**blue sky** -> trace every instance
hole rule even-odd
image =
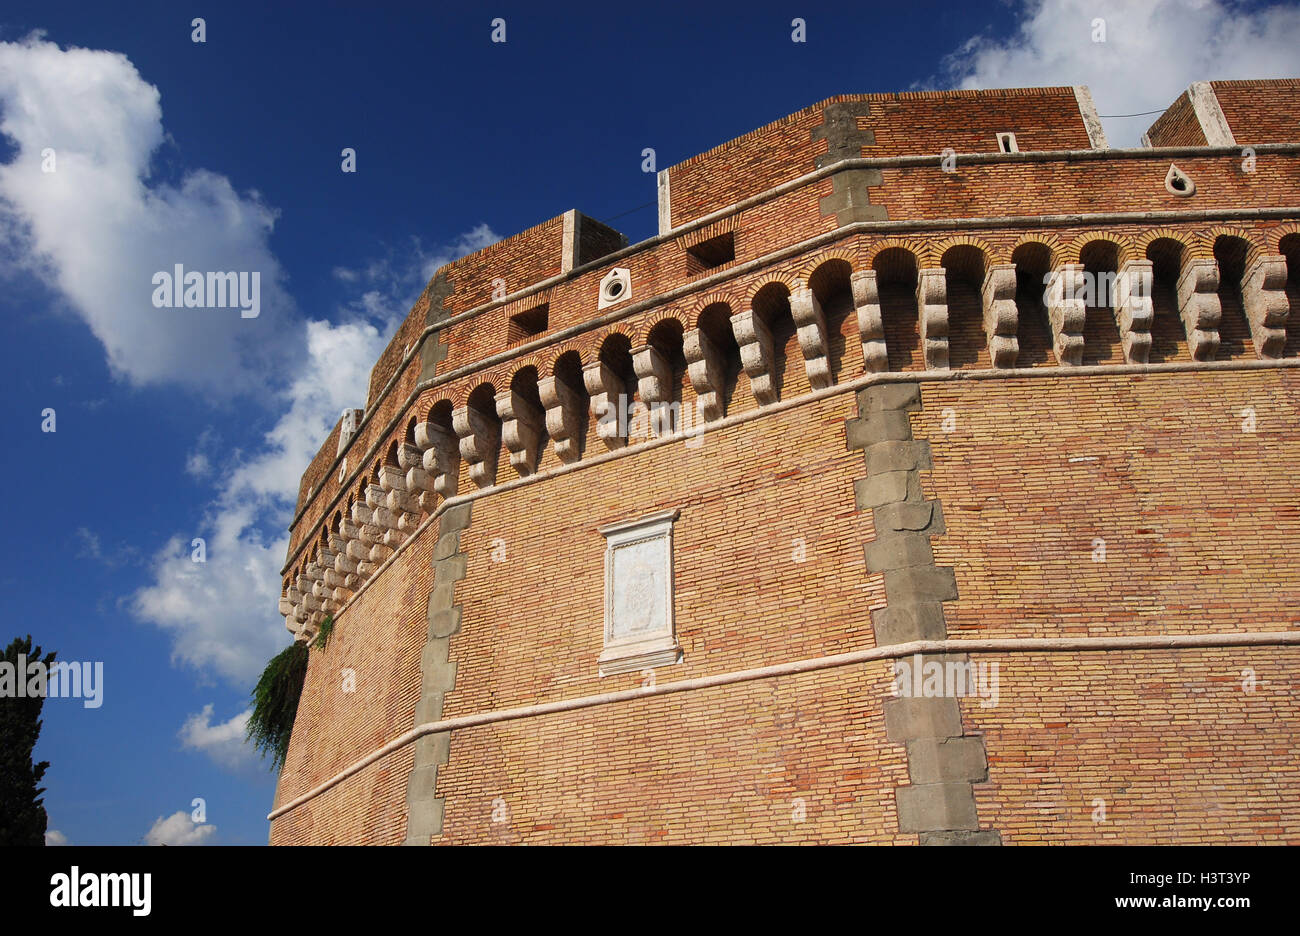
[[[1163,108],[1194,79],[1285,76],[1299,73],[1300,15],[1294,5],[1112,2],[809,4],[548,6],[508,4],[456,8],[211,3],[190,11],[168,3],[116,5],[9,1],[0,15],[0,324],[8,436],[3,457],[9,535],[1,540],[4,639],[28,633],[66,660],[104,661],[104,704],[95,710],[65,699],[47,701],[38,757],[49,760],[46,803],[55,840],[84,844],[264,844],[274,779],[240,742],[248,693],[263,663],[289,639],[275,602],[297,478],[344,406],[362,406],[369,367],[438,264],[575,207],[640,240],[655,233],[655,177],[642,171],[642,149],[653,146],[660,169],[837,92],[1089,83],[1102,115]],[[150,276],[179,262],[194,270],[261,270],[262,314],[251,320],[230,309],[156,309]],[[1113,145],[1132,145],[1153,117],[1106,121]],[[192,537],[206,539],[207,563],[190,562]],[[342,148],[356,148],[357,173],[340,172]],[[506,43],[490,42],[492,18],[506,19]],[[206,19],[206,43],[190,41],[194,15]],[[807,43],[791,42],[793,18],[806,19]],[[1097,16],[1107,19],[1105,44],[1090,39]],[[56,410],[56,432],[41,432],[44,409]],[[195,797],[205,800],[205,822],[189,818]],[[55,150],[55,172],[41,172],[45,148]]]

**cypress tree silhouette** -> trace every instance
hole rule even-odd
[[[42,726],[40,718],[44,697],[21,697],[7,691],[0,695],[0,846],[25,845],[43,845],[47,824],[47,816],[42,797],[45,791],[39,784],[49,764],[45,762],[33,764],[32,754]],[[40,646],[34,647],[29,634],[25,639],[15,638],[4,652],[3,660],[17,670],[19,654],[26,656],[26,667],[39,660],[48,667],[55,659],[53,651],[42,660]],[[16,672],[15,680],[24,678],[21,672]]]

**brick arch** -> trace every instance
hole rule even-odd
[[[553,376],[555,363],[565,354],[571,352],[576,352],[581,360],[585,363],[590,361],[589,352],[584,354],[585,343],[579,339],[569,339],[547,347],[538,354],[539,361],[538,372],[543,377]]]
[[[586,335],[584,344],[588,350],[581,355],[584,362],[590,363],[599,359],[602,349],[607,341],[614,335],[620,335],[627,339],[630,347],[637,347],[636,327],[626,321],[620,321],[602,330]]]
[[[863,268],[860,251],[841,248],[836,248],[819,253],[804,261],[798,266],[796,273],[806,286],[816,270],[828,263],[838,260],[848,263],[851,273]]]
[[[754,274],[735,285],[739,306],[747,306],[753,295],[769,284],[776,283],[781,285],[792,292],[798,285],[799,279],[791,266],[777,269],[771,269]]]
[[[416,423],[428,421],[428,415],[437,404],[442,401],[450,401],[450,397],[443,387],[428,389],[421,393],[414,408]]]
[[[784,287],[788,293],[793,293],[801,281],[791,272],[772,272],[765,275],[760,279],[754,279],[744,288],[745,297],[740,308],[751,308],[753,300],[761,291],[770,286],[777,285]]]
[[[657,309],[641,321],[636,331],[636,336],[633,340],[633,347],[639,347],[646,344],[649,336],[655,327],[665,320],[672,319],[679,322],[684,332],[690,330],[691,326],[688,320],[688,315],[683,311],[669,307]]]
[[[1089,244],[1099,241],[1115,244],[1118,266],[1122,267],[1124,263],[1131,259],[1144,259],[1144,253],[1140,256],[1134,252],[1132,239],[1126,235],[1110,231],[1086,231],[1076,235],[1061,255],[1053,258],[1053,266],[1063,263],[1081,263],[1082,252]]]
[[[547,376],[545,369],[548,355],[543,351],[538,351],[518,358],[498,369],[497,373],[508,373],[508,379],[505,385],[509,387],[509,380],[512,380],[514,375],[525,367],[532,366],[539,376]]]
[[[993,252],[989,244],[980,238],[969,235],[959,235],[936,242],[929,242],[925,245],[924,266],[931,268],[940,266],[942,258],[949,250],[961,246],[971,246],[981,251],[984,255],[986,264],[992,262]]]
[[[1212,251],[1206,252],[1204,248],[1204,244],[1197,239],[1194,234],[1165,227],[1148,230],[1134,238],[1133,243],[1135,254],[1135,259],[1146,259],[1147,250],[1152,242],[1163,238],[1175,241],[1182,245],[1184,252],[1184,260],[1199,257],[1212,257]]]
[[[895,248],[905,250],[915,258],[919,269],[925,254],[925,243],[919,239],[904,237],[888,237],[874,242],[864,253],[862,269],[873,269],[873,265],[878,255],[888,249]]]
[[[1266,252],[1272,254],[1281,253],[1281,242],[1290,235],[1300,235],[1300,223],[1294,222],[1290,222],[1271,229],[1266,232]]]
[[[1213,255],[1215,243],[1219,237],[1226,237],[1239,238],[1247,244],[1247,252],[1244,265],[1247,269],[1262,255],[1269,253],[1267,246],[1255,232],[1245,228],[1222,225],[1217,225],[1204,232],[1202,236],[1209,248],[1211,255]]]
[[[485,383],[491,384],[498,393],[510,387],[513,375],[520,367],[524,366],[525,361],[515,361],[486,370],[477,375],[477,384],[481,385]]]
[[[449,395],[454,409],[462,408],[466,406],[470,395],[477,387],[485,383],[492,383],[492,375],[480,373],[471,378],[458,382],[451,391]]]
[[[692,298],[686,307],[690,321],[697,322],[701,313],[712,305],[723,304],[734,310],[740,307],[740,301],[732,291],[713,291],[708,293],[698,295]]]

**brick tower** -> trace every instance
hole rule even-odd
[[[440,268],[374,368],[364,409],[347,411],[302,477],[279,606],[297,640],[308,640],[328,614],[336,626],[325,650],[314,649],[271,824],[273,844],[828,842],[959,844],[1300,841],[1300,571],[1300,437],[1300,80],[1196,83],[1151,126],[1140,149],[1109,149],[1086,87],[835,96],[659,173],[659,235],[638,244],[574,210]]]

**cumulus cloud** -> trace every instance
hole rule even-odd
[[[1018,32],[1008,37],[975,35],[943,61],[942,73],[929,83],[962,88],[1026,87],[1088,84],[1102,115],[1133,114],[1168,107],[1193,81],[1285,77],[1295,77],[1300,39],[1300,7],[1279,5],[1253,7],[1216,0],[1154,0],[1138,3],[1127,0],[1024,0]],[[1142,134],[1159,115],[1103,120],[1110,146],[1138,146]],[[1093,42],[1096,19],[1104,20],[1105,42]]]
[[[190,814],[184,811],[179,811],[167,817],[159,817],[144,836],[144,843],[151,846],[165,845],[175,846],[208,845],[217,830],[217,826],[210,824],[202,824],[194,822]]]
[[[485,224],[439,245],[413,238],[356,269],[337,268],[333,274],[343,290],[335,321],[302,321],[281,285],[281,270],[267,243],[276,214],[255,192],[237,193],[224,176],[196,168],[173,181],[154,178],[150,164],[165,141],[160,92],[120,53],[60,47],[35,35],[18,43],[0,43],[0,132],[14,144],[14,159],[0,167],[0,244],[0,269],[33,271],[64,299],[102,342],[113,374],[133,384],[189,387],[216,398],[245,393],[272,414],[271,429],[241,449],[204,430],[185,459],[185,473],[215,486],[194,530],[178,531],[151,557],[149,583],[125,600],[130,612],[170,634],[174,659],[246,686],[289,637],[276,611],[290,519],[302,473],[344,408],[364,406],[370,369],[436,267],[498,239]],[[152,276],[177,264],[198,271],[260,271],[263,310],[256,319],[242,319],[238,309],[155,309]],[[84,557],[108,562],[97,535],[85,528],[76,533]],[[195,742],[232,723],[186,722]],[[41,171],[53,149],[55,172]]]
[[[288,348],[292,305],[282,287],[280,268],[267,243],[276,215],[255,192],[238,193],[224,176],[199,168],[171,181],[153,178],[150,164],[165,139],[160,94],[123,54],[59,46],[35,36],[22,41],[0,43],[0,131],[16,149],[13,159],[0,167],[0,234],[4,235],[5,267],[35,273],[80,316],[103,345],[112,373],[136,386],[166,381],[223,396],[264,390],[275,358]],[[154,273],[173,270],[180,263],[188,271],[260,273],[261,315],[243,319],[238,308],[155,308],[152,302]]]
[[[258,760],[257,752],[246,742],[248,721],[252,710],[245,710],[224,722],[212,723],[214,708],[212,704],[206,704],[201,711],[188,716],[179,733],[183,749],[201,751],[220,767],[233,771],[245,770],[255,765]]]
[[[205,561],[196,562],[191,538],[175,535],[152,559],[152,583],[136,592],[130,602],[133,613],[172,634],[174,658],[201,669],[210,668],[238,685],[247,685],[290,637],[277,613],[281,568],[289,542],[286,534],[267,535],[264,530],[284,530],[292,514],[301,474],[344,408],[363,402],[370,368],[383,348],[383,338],[376,327],[367,323],[332,324],[312,321],[306,325],[306,361],[295,381],[278,396],[282,414],[254,452],[226,467],[214,498],[206,507],[201,528]]]
[[[44,842],[46,846],[67,846],[69,842],[65,834],[58,830],[47,830],[44,837]]]

